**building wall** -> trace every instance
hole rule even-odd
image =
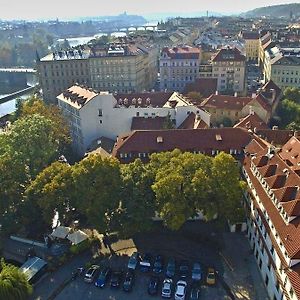
[[[38,62],[37,66],[39,79],[40,84],[43,91],[43,97],[46,102],[55,103],[57,102],[56,97],[64,90],[76,83],[83,84],[90,86],[90,74],[87,59],[71,59],[69,60],[56,60],[42,61]]]
[[[185,89],[186,84],[193,82],[198,78],[199,69],[200,61],[200,57],[197,59],[172,59],[168,57],[160,57],[159,66],[160,64],[160,90],[182,91]]]
[[[256,39],[246,39],[245,42],[246,58],[249,62],[249,60],[258,61],[259,53],[259,39],[255,40]]]
[[[241,61],[230,62],[224,61],[220,61],[222,62],[216,61],[218,62],[212,62],[212,77],[217,78],[218,80],[217,87],[218,91],[223,92],[230,91],[237,92],[241,95],[243,95],[245,91],[245,62]]]
[[[144,108],[119,106],[113,95],[108,93],[103,93],[88,102],[80,109],[76,109],[67,104],[63,100],[58,100],[59,107],[63,110],[64,114],[69,118],[73,141],[73,148],[77,151],[79,155],[83,155],[92,141],[102,136],[115,140],[119,135],[129,133],[131,129],[132,118],[138,116],[152,118],[158,116],[162,117],[170,115],[171,119],[175,120],[176,126],[177,127],[185,120],[189,113],[193,112],[198,115],[208,124],[210,124],[210,115],[202,110],[193,105],[187,105],[183,103],[179,103],[175,109],[168,107],[148,107]]]
[[[83,84],[102,91],[119,92],[138,92],[151,90],[154,86],[157,79],[158,68],[157,63],[157,49],[153,48],[146,53],[134,56],[100,57],[94,58],[90,57],[86,59],[52,60],[41,60],[38,64],[38,69],[39,79],[43,92],[43,97],[46,102],[56,103],[56,97],[63,91],[75,83]]]
[[[289,258],[285,255],[286,251],[276,232],[271,220],[262,204],[247,172],[244,168],[243,173],[248,184],[251,194],[245,192],[245,204],[247,212],[247,222],[248,226],[247,235],[254,255],[257,261],[262,278],[270,299],[281,300],[296,300],[297,298],[295,293],[291,291],[291,284],[287,275],[282,266],[282,262],[280,257],[284,257],[288,266],[290,262]],[[277,248],[280,248],[281,256],[277,252]],[[277,244],[275,248],[273,242],[275,240]],[[250,170],[256,177],[255,171]],[[259,207],[259,212],[257,209],[257,204]],[[267,223],[267,228],[265,227]],[[254,203],[255,200],[256,206]]]
[[[267,73],[267,78],[269,77],[275,84],[283,90],[287,87],[293,87],[300,88],[300,65],[280,65],[272,64],[274,65],[270,65],[270,70],[268,74]]]

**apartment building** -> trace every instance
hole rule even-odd
[[[225,47],[225,48],[220,49],[216,55],[212,57],[212,77],[218,79],[217,90],[223,93],[232,93],[236,92],[242,96],[245,92],[245,81],[246,61],[246,57],[236,48]]]
[[[201,102],[200,107],[211,113],[211,122],[213,126],[223,124],[230,120],[231,124],[234,124],[242,118],[252,113],[256,113],[259,118],[265,123],[268,124],[272,115],[274,114],[282,95],[282,90],[271,81],[270,81],[262,87],[257,94],[253,94],[252,97],[238,97],[236,92],[235,96],[225,95],[219,95],[218,92],[209,96]]]
[[[158,68],[157,61],[158,50],[152,46],[139,45],[131,42],[129,43],[117,43],[106,45],[101,48],[94,47],[81,50],[58,51],[54,53],[49,54],[38,61],[37,65],[40,83],[43,91],[43,97],[45,101],[52,103],[56,103],[56,97],[63,91],[75,83],[87,85],[94,89],[112,92],[137,92],[150,90],[154,87],[157,77]]]
[[[281,89],[285,89],[287,87],[293,87],[300,88],[300,48],[285,48],[278,46],[272,48],[265,51],[265,68],[264,70],[265,80],[271,80],[275,82]]]
[[[131,43],[128,44],[113,44],[108,47],[96,48],[92,48],[90,54],[88,62],[89,66],[91,87],[98,90],[113,92],[140,92],[150,90],[154,87],[157,77],[158,68],[157,67],[157,60],[158,50],[153,47],[147,47]]]
[[[201,49],[187,46],[182,47],[166,48],[162,49],[159,60],[160,76],[160,88],[163,92],[163,90],[176,91],[183,91],[188,83],[194,82],[197,77],[198,79],[199,67],[201,60]]]
[[[270,32],[267,32],[267,33],[260,37],[259,42],[259,51],[258,56],[259,54],[258,61],[259,65],[262,69],[264,65],[265,55],[265,51],[269,46],[272,42],[272,36]]]
[[[247,224],[248,228],[247,233],[252,250],[255,256],[265,285],[270,299],[281,300],[295,300],[300,298],[300,228],[299,223],[300,209],[300,193],[299,160],[300,142],[298,137],[293,137],[280,149],[276,148],[270,144],[264,143],[258,143],[255,139],[246,147],[245,152],[246,153],[243,168],[243,172],[248,184],[249,188],[245,195],[245,204],[247,212]]]
[[[161,118],[164,117],[168,123],[172,122],[174,127],[178,127],[193,113],[195,117],[195,126],[209,127],[210,121],[210,114],[206,112],[194,105],[186,98],[176,92],[172,92],[124,93],[114,94],[107,92],[97,92],[92,89],[77,85],[74,85],[62,93],[57,97],[59,106],[65,116],[69,119],[73,142],[73,147],[79,155],[83,155],[89,147],[92,142],[101,137],[105,137],[114,140],[120,135],[129,132],[134,129],[141,128],[156,128],[158,122],[164,129],[164,123]]]
[[[39,79],[39,82],[43,92],[43,99],[48,102],[52,103],[56,103],[56,99],[57,95],[70,86],[76,83],[90,85],[90,72],[88,63],[89,51],[85,50],[77,50],[73,49],[68,51],[57,51],[49,54],[37,61],[37,67]]]
[[[241,35],[240,35],[245,44],[245,48],[246,56],[247,61],[253,61],[258,62],[259,52],[259,33],[257,32],[242,32]]]

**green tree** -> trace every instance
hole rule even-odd
[[[194,91],[187,93],[187,95],[186,96],[192,100],[194,102],[199,104],[203,101],[204,97],[201,94],[201,93]]]
[[[107,230],[110,224],[112,215],[120,206],[120,191],[122,182],[121,178],[119,162],[115,159],[109,158],[102,158],[98,155],[89,155],[89,156],[73,166],[72,178],[74,183],[74,202],[79,212],[85,215],[90,225],[103,232]]]
[[[152,188],[156,195],[156,199],[159,213],[167,226],[171,229],[176,230],[180,228],[188,218],[193,217],[196,213],[199,206],[199,199],[206,198],[204,194],[200,196],[200,182],[196,180],[200,178],[200,170],[205,173],[209,171],[209,158],[199,154],[185,153],[181,153],[178,149],[168,154],[165,153],[157,154],[153,157],[156,160],[161,160],[161,167],[158,168]],[[168,161],[166,162],[164,156],[167,156]],[[203,185],[201,187],[204,192]]]
[[[284,98],[287,99],[288,99],[296,103],[300,104],[300,89],[295,87],[289,87],[285,89],[284,94]]]
[[[122,185],[121,198],[122,208],[121,213],[118,217],[119,223],[119,230],[123,231],[126,234],[132,234],[141,231],[146,231],[152,228],[152,222],[151,218],[155,216],[155,196],[151,188],[153,183],[153,179],[151,175],[148,171],[147,165],[143,164],[139,158],[132,163],[125,165],[121,165]]]
[[[240,180],[239,168],[235,159],[231,155],[221,152],[213,159],[212,170],[212,192],[211,196],[214,201],[212,201],[215,208],[215,213],[220,217],[230,221],[232,223],[239,221],[241,221],[242,215],[243,210],[241,206],[242,196],[243,189],[245,189],[245,182]]]
[[[26,275],[19,271],[17,267],[7,264],[2,260],[0,264],[0,299],[15,300],[24,300],[28,298],[32,292],[32,288],[30,284],[29,284],[27,280]]]
[[[58,162],[54,162],[42,171],[30,184],[26,190],[25,195],[25,200],[23,201],[24,211],[23,215],[24,219],[23,224],[31,224],[39,219],[41,220],[40,216],[42,216],[45,223],[51,225],[54,216],[56,212],[59,214],[59,219],[63,224],[68,218],[68,214],[70,214],[74,205],[72,201],[73,197],[74,186],[72,178],[72,168],[69,164]],[[30,218],[30,216],[34,216],[34,218]]]

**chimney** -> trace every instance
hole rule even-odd
[[[272,104],[276,99],[276,93],[275,89],[270,89],[271,94],[272,94],[271,98]]]
[[[218,95],[218,90],[216,90],[215,95]]]
[[[249,114],[252,115],[254,115],[254,111],[252,106],[250,106],[249,110]]]
[[[256,93],[252,93],[251,99],[252,98],[253,100],[256,96]]]
[[[236,91],[234,94],[234,97],[237,97],[238,95],[238,93]]]
[[[163,143],[163,137],[161,136],[157,136],[157,143]]]

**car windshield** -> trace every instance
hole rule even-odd
[[[214,273],[209,273],[208,276],[209,279],[214,279]]]

